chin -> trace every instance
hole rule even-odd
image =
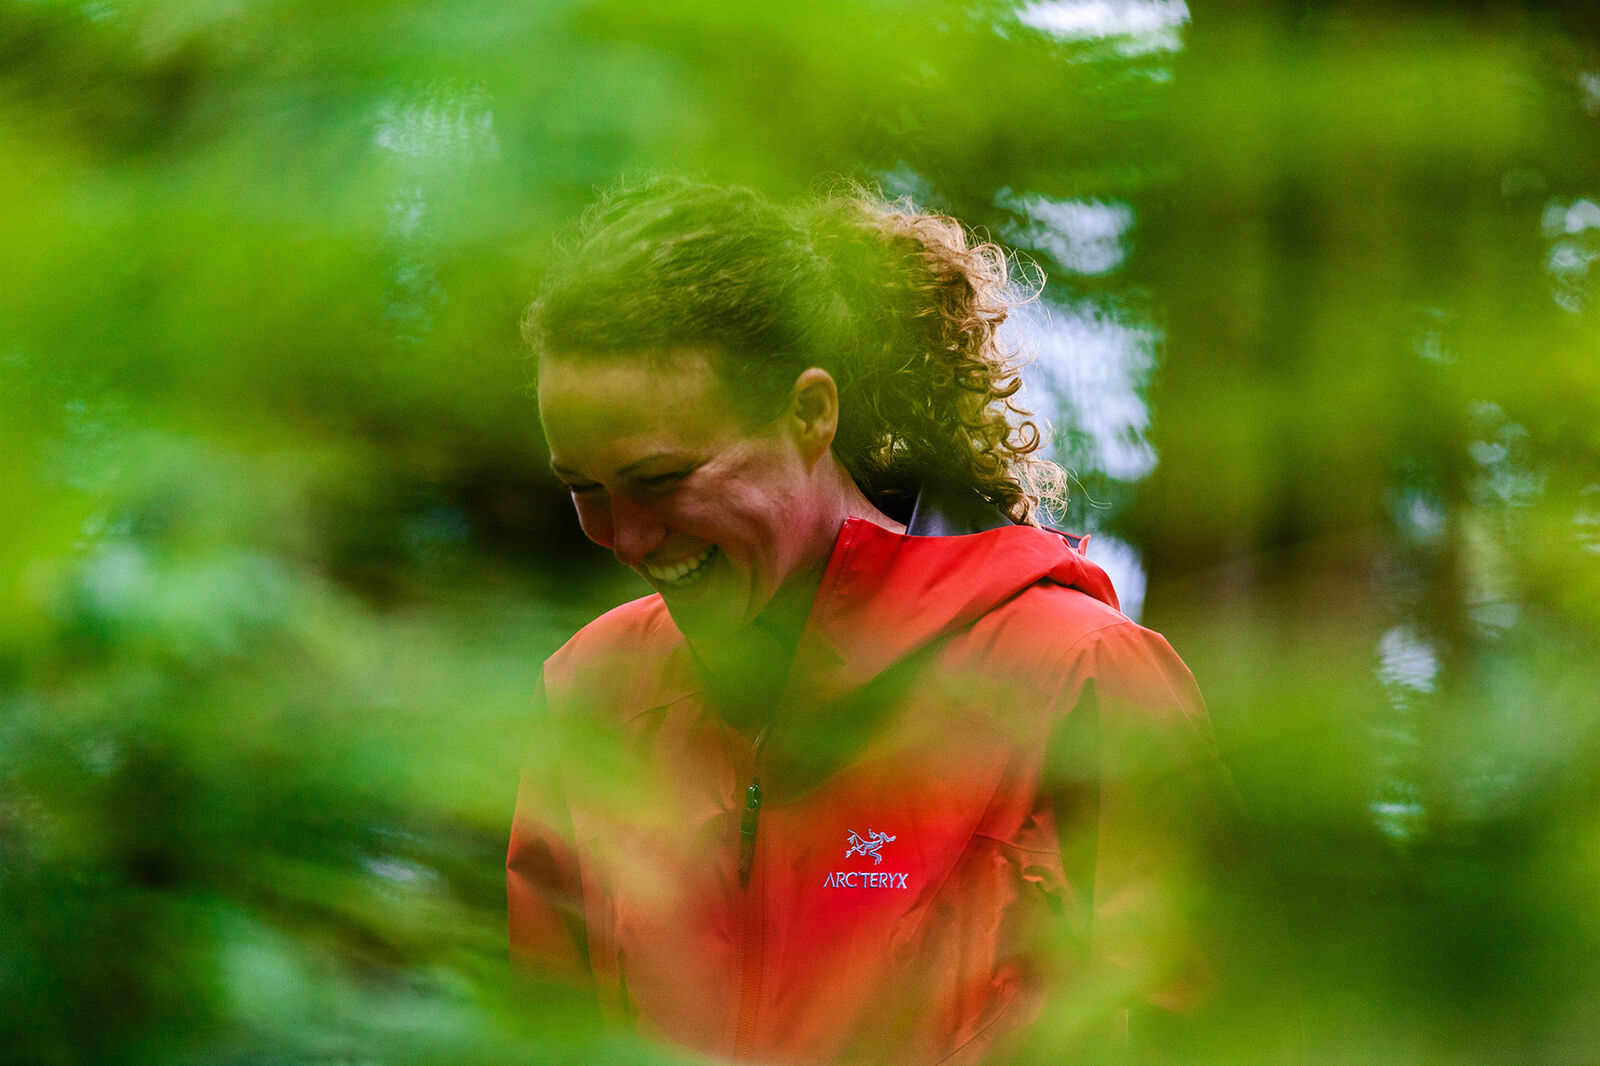
[[[700,641],[712,641],[732,637],[747,627],[747,622],[727,604],[676,602],[670,594],[665,594],[663,599],[674,624],[688,639]]]
[[[683,590],[659,589],[674,624],[686,638],[700,642],[728,640],[748,631],[751,625],[748,588],[743,581],[735,580],[736,574],[720,570],[727,562],[720,558],[713,564],[714,570],[698,583]]]

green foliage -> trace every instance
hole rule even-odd
[[[558,992],[513,987],[505,970],[501,864],[534,678],[544,655],[600,608],[637,591],[579,537],[545,465],[515,322],[561,223],[616,176],[672,168],[792,195],[845,175],[943,206],[1016,248],[1047,275],[1039,317],[1076,363],[1043,341],[1035,388],[1087,490],[1063,523],[1136,545],[1149,581],[1145,615],[1193,665],[1276,881],[1195,888],[1195,899],[1242,920],[1275,908],[1302,986],[1312,1058],[1344,1062],[1578,1061],[1597,1046],[1600,686],[1600,311],[1600,75],[1593,6],[1194,2],[1166,36],[1052,34],[991,3],[428,2],[11,1],[0,5],[0,227],[9,249],[0,299],[0,1048],[15,1062],[664,1062],[671,1054],[601,1030]],[[1118,222],[1080,262],[1061,205]]]

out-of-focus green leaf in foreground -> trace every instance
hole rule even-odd
[[[1600,1045],[1600,922],[1591,901],[1600,866],[1600,317],[1600,69],[1594,4],[1087,3],[596,3],[12,2],[0,11],[0,753],[0,1057],[21,1062],[668,1062],[675,1053],[602,1028],[570,993],[513,985],[505,960],[501,863],[538,663],[588,617],[640,590],[580,538],[546,469],[515,323],[561,223],[615,177],[668,168],[795,194],[843,174],[949,209],[1014,248],[1050,278],[1031,310],[1034,388],[1086,490],[1062,523],[1121,546],[1146,614],[1196,669],[1271,879],[1235,876],[1226,855],[1194,873],[1175,904],[1239,932],[1232,958],[1262,984],[1293,973],[1313,1062],[1588,1061]],[[1262,1029],[1241,1002],[1192,1049],[1195,1060],[1237,1061]],[[1117,990],[1089,987],[1053,1006],[1041,1032],[1070,1039]]]

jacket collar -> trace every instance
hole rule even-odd
[[[941,484],[931,484],[919,489],[905,533],[911,536],[939,537],[969,535],[1003,528],[1015,524],[1007,516],[972,489]],[[1062,536],[1074,550],[1082,551],[1087,545],[1088,537],[1068,534],[1058,530],[1051,530]]]
[[[919,489],[907,527],[907,535],[931,537],[965,535],[1003,528],[1012,524],[1009,518],[977,493],[969,489],[930,484]]]
[[[1072,588],[1115,609],[1119,603],[1107,574],[1083,554],[1087,540],[1044,528],[1014,524],[976,495],[921,494],[905,535],[858,518],[846,520],[833,549],[789,672],[785,703],[814,707],[855,689],[931,643],[968,626],[1034,584],[1047,583]]]
[[[1017,525],[971,489],[928,486],[919,491],[904,535],[858,518],[847,519],[839,531],[779,699],[788,708],[818,711],[866,684],[933,641],[969,625],[1006,600],[1040,581],[1072,587],[1115,608],[1118,602],[1107,575],[1082,553],[1088,540],[1045,528]],[[689,691],[699,670],[686,641],[681,643],[665,678],[668,692]]]

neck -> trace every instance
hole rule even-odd
[[[718,640],[690,640],[690,648],[706,679],[724,718],[740,729],[758,727],[770,719],[780,697],[826,567],[827,555],[821,561],[789,580],[755,621],[734,635]]]
[[[856,518],[902,534],[907,528],[875,507],[831,453],[818,466],[818,497],[824,504],[818,508],[811,563],[792,575],[752,624],[733,637],[715,641],[690,641],[692,651],[709,680],[726,717],[739,728],[766,721],[776,706],[840,530],[848,518]]]
[[[830,455],[830,473],[838,509],[839,521],[834,530],[848,517],[855,517],[901,534],[906,532],[906,526],[887,515],[874,505],[839,461]]]

